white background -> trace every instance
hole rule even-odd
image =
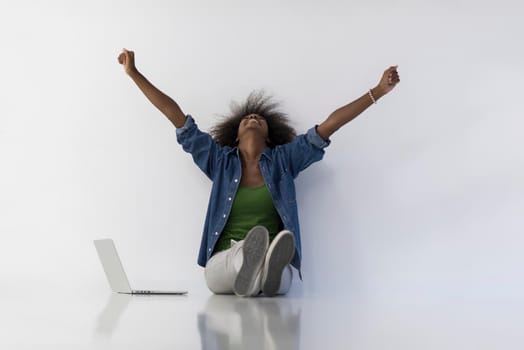
[[[322,121],[335,109],[359,97],[376,84],[387,66],[399,64],[400,86],[334,135],[324,159],[302,173],[296,181],[303,239],[303,281],[292,288],[297,295],[343,296],[354,293],[372,298],[507,300],[523,296],[524,200],[523,109],[520,101],[524,77],[522,36],[524,30],[522,5],[515,1],[292,1],[2,1],[0,7],[0,236],[0,296],[31,286],[94,293],[108,288],[91,240],[106,237],[114,239],[133,285],[166,284],[206,292],[202,269],[195,264],[211,185],[176,142],[174,126],[147,101],[116,61],[122,47],[136,51],[136,66],[158,87],[177,101],[185,112],[193,115],[202,129],[208,130],[228,108],[230,100],[242,101],[252,89],[264,88],[281,100],[299,133]]]

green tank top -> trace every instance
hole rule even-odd
[[[270,194],[265,184],[256,188],[239,187],[236,194],[228,220],[215,247],[215,252],[221,251],[231,247],[231,240],[239,241],[244,239],[248,231],[253,227],[257,225],[265,226],[269,230],[270,240],[272,240],[280,230],[281,226],[281,220],[279,214],[275,208]]]

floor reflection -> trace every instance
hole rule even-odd
[[[208,299],[203,312],[198,313],[198,327],[201,338],[202,350],[221,349],[299,349],[301,308],[298,300],[282,298],[242,298],[234,296],[213,295]]]
[[[95,334],[102,337],[110,338],[112,334],[118,325],[121,316],[127,307],[130,301],[133,296],[124,294],[111,293],[110,297],[107,302],[104,308],[98,316],[96,325],[95,330]]]

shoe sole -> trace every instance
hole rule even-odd
[[[258,273],[264,261],[269,241],[268,233],[265,228],[254,228],[249,232],[244,241],[242,249],[243,251],[243,262],[235,280],[233,287],[234,293],[239,296],[247,296],[252,289]]]
[[[263,282],[262,292],[269,297],[275,296],[280,287],[283,269],[290,263],[295,253],[295,241],[292,234],[286,234],[280,238],[278,242],[277,241],[265,263],[266,264],[265,268],[266,274],[265,279]]]

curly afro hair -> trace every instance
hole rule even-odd
[[[246,116],[252,114],[257,114],[265,118],[268,125],[268,137],[270,141],[269,147],[273,147],[291,142],[296,136],[296,131],[289,124],[289,119],[286,114],[280,111],[280,103],[273,101],[272,96],[268,96],[263,90],[256,90],[251,92],[245,101],[241,104],[236,103],[235,101],[231,102],[230,107],[231,111],[229,115],[222,116],[222,121],[211,128],[210,133],[214,140],[223,146],[228,146],[235,147],[237,144],[237,135],[240,122]]]

